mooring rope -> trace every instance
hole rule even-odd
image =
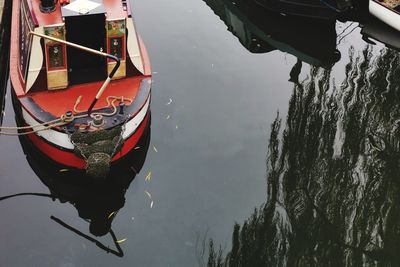
[[[76,119],[83,118],[89,116],[89,114],[84,114],[76,116],[73,113],[69,115],[68,113],[62,115],[58,118],[50,121],[28,126],[17,126],[13,127],[7,126],[0,126],[0,135],[11,136],[19,136],[26,135],[46,130],[62,126],[68,124]],[[98,113],[93,112],[92,115],[112,116],[117,113],[117,108],[115,102],[119,100],[121,103],[127,101],[131,104],[133,100],[129,98],[125,98],[124,96],[119,97],[115,96],[108,96],[106,99],[107,104],[104,108],[112,107],[113,111],[110,113],[100,112],[96,112]],[[77,106],[78,106],[83,96],[79,96],[76,101],[73,109],[75,113],[81,113],[86,111],[77,110]],[[19,132],[9,132],[14,131],[26,130],[29,129],[33,129],[29,131]]]

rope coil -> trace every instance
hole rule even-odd
[[[26,135],[58,127],[63,126],[72,122],[76,119],[87,117],[90,116],[86,113],[78,116],[75,116],[73,112],[69,111],[63,114],[58,118],[50,121],[28,126],[17,126],[13,127],[7,126],[0,126],[0,135],[11,136],[19,136]],[[108,96],[106,99],[107,104],[104,108],[112,107],[113,109],[112,113],[99,112],[97,113],[93,112],[94,115],[98,114],[104,116],[114,116],[117,112],[117,108],[115,104],[116,100],[122,102],[128,101],[130,105],[134,100],[123,96],[119,97],[115,96]],[[81,101],[82,97],[83,96],[79,96],[76,101],[73,109],[75,113],[82,113],[88,111],[82,111],[77,109],[77,107]],[[27,129],[32,129],[29,131],[19,132],[17,131],[29,130]],[[17,132],[11,132],[16,130]]]

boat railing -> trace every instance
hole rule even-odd
[[[104,57],[108,58],[116,62],[116,64],[113,68],[97,93],[91,104],[88,109],[87,114],[88,112],[89,116],[93,108],[105,90],[111,80],[117,71],[120,65],[120,59],[117,57],[97,50],[80,45],[53,37],[39,33],[34,32],[30,31],[29,34],[32,35],[38,36],[38,37],[61,43],[74,48],[93,54]]]

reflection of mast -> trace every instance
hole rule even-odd
[[[317,66],[329,67],[340,59],[340,54],[336,47],[336,33],[334,21],[318,21],[307,19],[288,16],[283,16],[278,13],[265,10],[256,5],[252,2],[239,0],[234,2],[227,0],[204,0],[207,5],[214,11],[227,26],[228,30],[237,37],[243,46],[249,51],[253,53],[267,53],[277,49],[292,54],[304,62]]]
[[[267,179],[268,185],[267,202],[259,209],[241,226],[234,227],[232,250],[224,261],[241,266],[355,266],[383,264],[397,267],[400,263],[398,251],[400,240],[398,225],[400,218],[400,185],[399,181],[400,165],[400,97],[398,90],[400,67],[400,56],[396,51],[383,49],[380,56],[373,57],[372,48],[368,47],[358,54],[350,48],[350,61],[346,68],[346,77],[339,89],[331,85],[330,71],[312,67],[309,81],[295,85],[290,102],[286,125],[282,135],[280,135],[281,123],[278,117],[273,124],[269,145]]]

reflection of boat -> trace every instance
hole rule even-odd
[[[323,3],[330,8],[336,11],[337,12],[347,12],[353,8],[353,4],[351,0],[321,0],[322,4]]]
[[[227,0],[204,0],[213,10],[225,23],[230,31],[237,37],[244,47],[253,53],[266,53],[277,49],[292,54],[301,60],[310,64],[318,66],[330,66],[340,59],[340,54],[336,47],[336,31],[334,22],[323,22],[286,16],[264,10],[260,10],[256,5],[243,1],[237,1],[233,3]]]
[[[111,228],[111,224],[117,213],[125,205],[125,193],[137,173],[139,173],[144,163],[148,149],[150,140],[150,127],[147,127],[138,143],[139,148],[130,152],[124,159],[111,167],[109,178],[104,180],[99,180],[87,179],[81,171],[60,169],[61,165],[51,161],[46,157],[42,157],[35,146],[24,136],[20,136],[20,141],[25,154],[30,165],[34,171],[41,180],[49,189],[53,199],[58,199],[62,202],[70,202],[77,210],[80,217],[90,223],[90,231],[93,235],[100,236],[107,234]]]
[[[384,22],[390,26],[398,30],[400,30],[400,1],[398,0],[369,0],[369,9],[370,13]]]
[[[323,4],[322,4],[320,0],[254,0],[259,4],[264,7],[272,11],[284,14],[297,16],[304,17],[333,20],[335,17],[335,12],[333,11]]]
[[[151,75],[148,58],[145,47],[136,33],[131,13],[129,1],[109,0],[69,0],[64,1],[42,0],[19,0],[14,2],[12,16],[13,31],[11,37],[10,73],[17,113],[23,118],[24,132],[39,150],[58,163],[81,169],[87,168],[89,174],[94,174],[91,170],[104,168],[105,172],[97,173],[103,176],[111,163],[123,157],[134,148],[149,118]]]
[[[362,26],[361,34],[363,35],[363,39],[369,43],[374,43],[373,39],[385,44],[388,47],[400,50],[400,37],[398,31],[390,27],[384,23],[376,19],[372,19],[365,22]]]
[[[9,47],[10,29],[11,9],[12,1],[5,1],[4,6],[0,8],[0,126],[2,123],[5,100],[9,70]]]

